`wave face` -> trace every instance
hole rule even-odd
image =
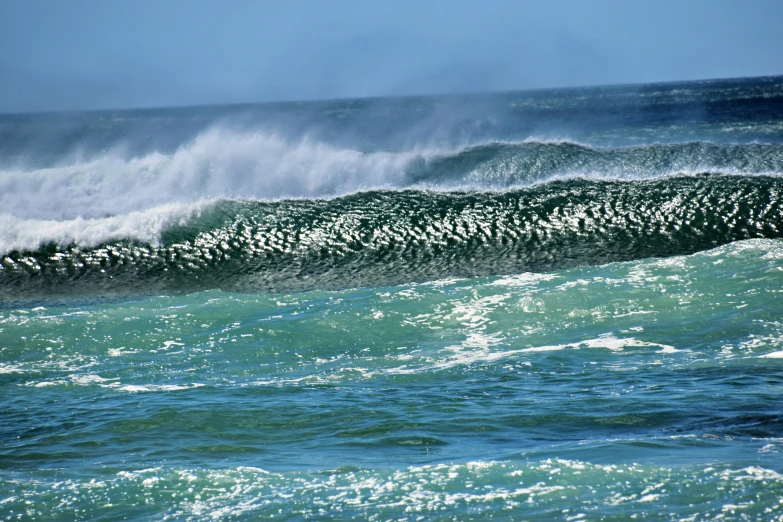
[[[408,181],[440,187],[460,186],[476,189],[495,189],[527,185],[571,178],[622,180],[639,180],[694,173],[716,172],[749,175],[783,173],[783,146],[766,144],[719,144],[703,142],[692,142],[617,148],[599,148],[568,141],[527,140],[521,143],[494,143],[465,148],[452,154],[436,156],[425,162],[420,171],[413,170]]]
[[[286,291],[321,288],[388,285],[447,277],[546,271],[576,266],[691,253],[742,239],[783,237],[783,178],[766,176],[693,175],[634,182],[575,179],[502,192],[443,193],[420,191],[371,191],[329,200],[289,200],[273,202],[223,200],[201,210],[197,217],[171,225],[162,231],[159,245],[123,240],[111,241],[93,248],[45,246],[35,252],[7,254],[2,260],[0,280],[7,296],[126,292],[179,292],[216,288],[245,291]]]

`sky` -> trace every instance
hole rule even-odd
[[[736,77],[783,74],[783,1],[777,0],[393,0],[117,0],[0,0],[0,112],[148,107],[488,91]]]

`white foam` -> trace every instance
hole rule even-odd
[[[399,151],[363,152],[357,149],[334,146],[305,137],[293,140],[265,131],[237,131],[215,125],[171,153],[152,152],[139,157],[128,157],[121,146],[90,158],[73,160],[69,163],[36,169],[8,168],[0,172],[0,256],[16,249],[36,250],[45,243],[54,242],[61,246],[75,244],[88,248],[107,241],[123,238],[157,244],[162,231],[173,224],[188,219],[202,207],[219,199],[274,200],[284,198],[334,197],[369,189],[419,188],[433,190],[511,189],[559,180],[577,179],[642,179],[694,174],[710,169],[705,167],[668,173],[642,170],[637,172],[623,164],[616,169],[562,171],[513,181],[504,175],[489,177],[482,167],[450,182],[414,183],[409,176],[412,166],[464,152],[467,148],[502,144],[517,145],[521,142],[493,142],[449,149],[425,146]],[[563,144],[568,143],[588,149],[595,148],[573,141],[529,138],[520,143]],[[775,173],[760,172],[755,174],[779,175]]]
[[[0,361],[0,374],[23,373],[27,371],[20,366],[12,364],[2,363]]]
[[[81,217],[62,221],[38,219],[25,219],[7,214],[0,214],[0,256],[15,250],[26,250],[35,251],[45,244],[55,242],[60,248],[75,244],[86,249],[112,240],[131,239],[154,245],[157,245],[163,231],[177,224],[184,224],[212,202],[206,201],[194,204],[171,204],[143,211],[132,212],[126,215],[101,218],[85,219]]]
[[[80,375],[82,374],[74,374],[69,376],[69,377],[73,383],[79,385],[88,386],[94,384],[101,384],[110,382],[117,379],[105,378],[98,375],[92,374]]]
[[[571,144],[587,149],[598,149],[573,141],[529,138],[521,142],[492,141],[449,149],[423,146],[401,151],[363,152],[357,149],[334,146],[305,137],[293,140],[262,130],[240,132],[215,125],[171,153],[152,152],[139,157],[128,157],[120,145],[94,157],[39,169],[11,168],[0,171],[0,207],[3,213],[20,218],[44,220],[65,220],[101,218],[145,210],[171,204],[182,204],[222,198],[269,200],[284,198],[339,196],[362,190],[417,187],[438,190],[508,189],[553,181],[581,178],[594,179],[642,179],[694,174],[710,170],[708,164],[702,168],[681,169],[668,173],[641,167],[635,171],[624,163],[615,169],[564,170],[513,182],[505,176],[490,176],[481,168],[459,180],[433,185],[412,183],[408,175],[412,165],[443,157],[454,156],[471,148],[494,145],[547,144]],[[720,170],[731,174],[731,169]]]
[[[284,197],[314,197],[345,194],[368,188],[400,186],[410,162],[437,156],[443,152],[432,149],[366,153],[352,149],[335,147],[306,138],[296,141],[289,141],[276,134],[261,132],[238,132],[216,127],[206,131],[170,154],[154,152],[141,157],[126,158],[120,149],[87,160],[59,166],[34,170],[17,169],[0,171],[0,207],[4,213],[28,219],[67,220],[83,217],[87,219],[134,212],[173,203],[188,203],[215,198],[276,199]]]
[[[621,352],[628,348],[661,348],[656,353],[670,354],[682,351],[670,345],[642,341],[632,337],[619,338],[611,334],[602,335],[596,338],[565,344],[536,346],[525,348],[509,350],[493,350],[494,347],[502,342],[499,334],[487,335],[471,332],[466,340],[460,345],[448,347],[441,351],[447,355],[435,364],[422,368],[426,370],[442,370],[452,368],[456,366],[495,362],[499,360],[518,357],[523,354],[560,351],[568,349],[579,350],[583,348],[592,349],[606,349],[613,352]],[[398,368],[387,373],[417,373],[416,369],[407,369],[403,370]]]
[[[782,475],[775,471],[757,466],[750,466],[740,470],[728,470],[722,473],[722,479],[727,480],[741,481],[744,480],[755,480],[759,481],[768,480],[779,481],[783,480],[783,475]]]
[[[206,385],[199,383],[194,383],[189,385],[185,384],[177,385],[113,385],[107,386],[117,390],[134,393],[145,392],[158,392],[179,391],[202,387]]]

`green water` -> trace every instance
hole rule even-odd
[[[770,519],[783,515],[783,444],[779,397],[783,383],[783,245],[774,240],[749,240],[689,256],[613,264],[538,274],[446,280],[400,286],[287,294],[237,294],[212,291],[174,297],[0,311],[0,376],[3,393],[0,468],[3,520],[268,518],[449,519],[625,519],[634,514],[651,519]]]

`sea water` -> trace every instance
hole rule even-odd
[[[0,520],[240,520],[277,519],[438,520],[771,520],[783,517],[783,201],[783,77],[453,96],[0,116]]]

